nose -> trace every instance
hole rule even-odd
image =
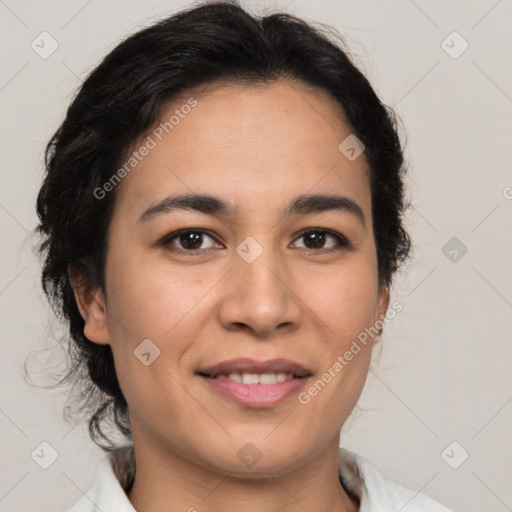
[[[302,304],[294,285],[292,274],[276,254],[270,250],[263,250],[262,254],[254,261],[249,263],[236,254],[233,268],[229,273],[223,287],[224,292],[218,309],[219,319],[224,328],[231,331],[244,331],[250,333],[254,336],[267,339],[297,329],[302,321]]]

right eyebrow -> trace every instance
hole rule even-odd
[[[223,200],[215,196],[200,194],[185,194],[172,197],[168,197],[145,210],[139,218],[139,222],[146,222],[158,216],[172,211],[177,209],[192,210],[207,214],[220,214],[229,215],[234,213],[235,208]]]

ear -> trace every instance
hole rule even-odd
[[[92,285],[92,281],[85,265],[75,266],[68,266],[68,267],[68,274],[71,286],[73,289],[76,302],[80,313],[85,322],[84,331],[86,338],[95,343],[102,344],[108,344],[110,343],[107,325],[107,319],[105,302],[103,294],[99,288]]]
[[[389,305],[390,299],[389,288],[382,282],[379,287],[378,306],[377,311],[377,315],[375,319],[375,322],[379,327],[384,325],[384,319],[386,315]],[[381,330],[378,338],[374,341],[379,341],[382,333]]]

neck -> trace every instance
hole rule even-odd
[[[150,445],[146,442],[138,443],[134,434],[134,440],[136,463],[136,474],[133,486],[127,496],[137,512],[198,512],[259,512],[263,509],[267,512],[317,512],[328,510],[335,510],[339,512],[356,512],[360,509],[358,501],[350,497],[339,481],[338,472],[338,438],[334,439],[323,451],[311,459],[302,467],[298,467],[289,473],[273,476],[269,471],[266,477],[256,478],[249,478],[231,473],[225,473],[197,464],[182,456]]]

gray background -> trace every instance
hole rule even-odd
[[[342,430],[342,445],[368,458],[390,479],[434,497],[456,511],[512,511],[512,400],[511,343],[512,275],[509,258],[512,251],[511,101],[511,0],[447,1],[394,0],[390,1],[278,0],[243,2],[256,14],[277,8],[336,27],[344,35],[352,53],[384,102],[395,107],[405,125],[410,173],[408,184],[414,202],[407,221],[415,243],[414,256],[398,280],[391,299],[401,303],[405,309],[385,328],[380,359],[375,362],[357,411]],[[91,486],[102,453],[89,440],[83,426],[73,428],[62,420],[63,396],[26,385],[22,365],[30,351],[39,350],[31,365],[37,384],[50,383],[41,365],[57,366],[60,353],[50,350],[59,331],[39,287],[39,265],[33,253],[30,233],[36,223],[34,204],[41,178],[44,145],[60,123],[71,98],[88,71],[127,34],[191,3],[182,1],[28,1],[0,0],[0,50],[1,154],[0,221],[1,239],[0,306],[2,337],[0,401],[1,458],[0,511],[57,511],[70,506]],[[45,30],[59,43],[55,52],[44,60],[30,45]],[[48,469],[41,468],[30,455],[45,440],[59,455]],[[464,43],[451,32],[457,31],[470,46],[456,58]],[[455,246],[444,247],[455,236]]]

